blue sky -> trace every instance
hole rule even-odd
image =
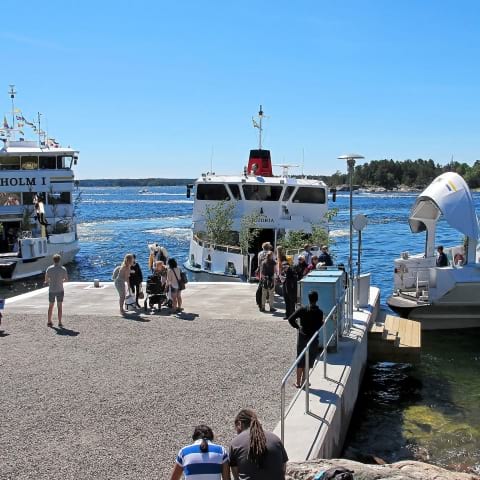
[[[2,52],[0,111],[9,112],[8,84],[16,84],[18,106],[30,118],[40,111],[48,121],[49,134],[81,151],[77,178],[195,177],[210,168],[211,159],[216,173],[240,173],[248,157],[248,150],[257,145],[257,131],[252,128],[252,118],[261,103],[267,116],[264,147],[271,149],[274,163],[300,164],[304,155],[304,173],[329,174],[347,169],[337,157],[345,152],[361,152],[366,160],[431,158],[442,164],[453,159],[470,164],[479,159],[480,87],[480,3],[472,1],[298,1],[151,1],[99,0],[35,2],[28,0],[12,4],[4,14],[0,36]]]

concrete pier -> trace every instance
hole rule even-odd
[[[0,406],[2,414],[0,425],[0,478],[17,479],[168,478],[178,449],[189,442],[195,424],[206,423],[213,428],[218,442],[227,446],[234,436],[233,419],[240,408],[254,407],[267,429],[273,430],[280,418],[280,387],[282,378],[295,359],[296,332],[283,318],[282,304],[277,296],[279,310],[273,314],[259,312],[255,304],[256,285],[224,283],[189,283],[184,294],[184,312],[172,316],[164,309],[153,314],[133,313],[124,318],[119,315],[118,297],[112,283],[102,283],[100,288],[94,288],[92,283],[66,283],[63,328],[47,328],[47,288],[6,300],[3,328],[7,335],[0,337]],[[323,379],[323,370],[318,363],[311,376],[311,415],[304,414],[304,393],[291,407],[287,419],[285,444],[291,460],[339,455],[357,395],[367,356],[366,328],[378,306],[379,289],[372,288],[368,308],[355,313],[354,326],[349,337],[340,341],[338,352],[328,356],[327,379]],[[291,380],[287,389],[287,403],[296,393]]]
[[[285,445],[291,461],[301,461],[319,458],[338,458],[341,454],[343,445],[367,363],[367,353],[368,327],[378,314],[380,292],[378,288],[370,287],[368,306],[354,311],[353,326],[348,336],[340,338],[336,353],[327,353],[327,376],[324,377],[323,363],[318,362],[310,374],[310,386],[309,393],[310,413],[305,413],[305,391],[288,407],[285,425]],[[280,422],[274,432],[280,436]]]

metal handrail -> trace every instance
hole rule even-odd
[[[218,244],[211,242],[210,241],[201,239],[198,235],[194,235],[193,238],[200,246],[210,247],[214,249],[215,251],[216,247],[225,248],[227,253],[236,253],[241,254],[241,247],[232,245],[228,245]]]
[[[304,349],[297,358],[287,372],[282,381],[281,388],[281,441],[284,442],[285,414],[285,386],[289,378],[298,365],[301,359],[305,356],[305,381],[293,399],[292,402],[299,396],[304,386],[305,386],[305,413],[310,413],[309,402],[309,361],[309,349],[313,342],[319,339],[321,332],[323,336],[323,351],[320,355],[322,359],[324,370],[324,378],[326,378],[327,372],[327,348],[335,337],[338,345],[338,329],[336,324],[337,320],[337,305],[334,305],[327,316],[323,325],[311,338]],[[328,322],[333,322],[334,326],[333,332],[327,340],[327,327]]]

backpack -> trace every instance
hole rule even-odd
[[[314,480],[354,480],[353,473],[355,473],[351,470],[341,467],[333,467],[325,471],[319,473],[315,475]]]
[[[112,280],[114,280],[114,281],[118,278],[121,267],[122,266],[116,266],[114,270],[113,271],[112,276]]]

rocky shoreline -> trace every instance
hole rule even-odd
[[[294,462],[288,463],[287,470],[286,480],[312,480],[317,473],[321,472],[333,467],[343,467],[354,472],[354,476],[355,480],[480,480],[480,476],[470,473],[463,473],[447,470],[437,466],[420,462],[407,460],[390,464],[378,465],[365,464],[345,459],[331,459],[325,460],[322,459],[313,461],[296,463]]]

